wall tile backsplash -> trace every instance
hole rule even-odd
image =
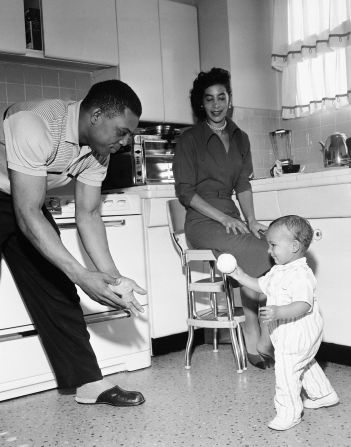
[[[325,142],[327,136],[336,131],[345,133],[348,137],[351,136],[351,106],[335,110],[322,111],[308,117],[282,121],[279,110],[273,110],[246,108],[238,107],[234,108],[233,119],[249,136],[251,144],[255,178],[268,177],[270,169],[274,163],[273,151],[269,137],[269,132],[281,128],[292,129],[292,157],[294,162],[305,166],[305,172],[313,172],[323,169],[323,158],[319,141]],[[116,77],[115,70],[98,73],[50,67],[45,67],[9,62],[0,61],[0,115],[13,102],[43,98],[47,99],[56,98],[79,100],[83,98],[89,89],[93,82]]]
[[[46,99],[55,98],[78,100],[83,99],[92,84],[92,74],[91,72],[50,67],[45,67],[9,62],[0,62],[0,117],[9,104],[20,101],[42,98]]]
[[[237,125],[247,132],[250,138],[255,178],[268,177],[270,169],[274,163],[274,158],[273,151],[269,137],[269,132],[282,128],[292,130],[292,155],[293,161],[305,167],[305,172],[314,172],[324,169],[323,161],[323,157],[319,141],[325,142],[326,138],[333,132],[340,132],[345,133],[349,138],[351,135],[351,106],[340,109],[336,109],[318,112],[310,116],[289,120],[282,120],[280,116],[280,111],[276,110],[271,110],[240,108],[235,108],[233,118]]]
[[[274,163],[274,157],[269,135],[270,131],[281,128],[280,111],[261,109],[257,109],[237,107],[238,108],[234,108],[233,119],[239,127],[247,133],[250,139],[255,178],[268,177],[270,169]]]

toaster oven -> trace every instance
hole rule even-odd
[[[163,139],[159,136],[155,135],[136,135],[134,138],[133,153],[135,176],[135,184],[170,183],[174,183],[174,179],[172,170],[173,156],[174,158],[175,141]]]
[[[115,154],[111,155],[107,174],[102,186],[103,191],[119,188],[149,184],[170,184],[174,183],[172,167],[176,142],[176,138],[166,139],[160,135],[151,135],[139,134],[134,136],[132,145]]]

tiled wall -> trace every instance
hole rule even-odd
[[[250,140],[254,170],[254,174],[255,178],[268,177],[270,169],[274,163],[273,149],[269,137],[269,132],[281,128],[281,123],[279,111],[261,109],[243,108],[236,107],[234,110],[233,118],[237,125],[248,134]]]
[[[334,132],[341,132],[346,133],[347,137],[351,136],[351,105],[342,109],[334,110],[322,111],[310,116],[291,120],[282,120],[280,117],[280,111],[274,110],[253,109],[243,108],[235,108],[233,118],[236,123],[249,135],[252,153],[255,178],[268,177],[270,169],[274,163],[274,158],[273,151],[269,137],[269,132],[281,128],[292,130],[292,157],[294,162],[305,166],[305,172],[313,172],[324,169],[320,141],[324,142],[329,135]]]
[[[0,61],[0,115],[6,109],[8,105],[16,102],[40,98],[50,99],[55,98],[79,100],[84,97],[91,85],[91,72],[45,67],[41,67],[33,65],[26,65],[18,63],[6,62]]]
[[[322,111],[311,116],[290,120],[281,120],[279,110],[270,110],[234,107],[233,119],[249,136],[251,144],[255,178],[268,177],[270,169],[274,163],[274,156],[268,132],[281,128],[292,129],[292,157],[294,162],[305,166],[305,172],[312,172],[323,169],[323,159],[319,140],[325,142],[327,136],[336,131],[346,133],[347,136],[351,136],[351,107],[328,111]],[[19,101],[29,100],[39,98],[57,98],[78,100],[83,98],[93,82],[118,77],[118,73],[109,69],[98,72],[93,72],[47,67],[0,61],[0,117],[9,104]]]
[[[323,160],[323,156],[319,142],[320,141],[324,142],[331,133],[338,132],[345,133],[347,137],[351,136],[351,107],[349,106],[343,108],[317,112],[316,114],[306,117],[290,120],[282,120],[282,127],[292,130],[293,150],[293,156],[295,161],[306,166],[306,172],[312,172],[324,169]]]

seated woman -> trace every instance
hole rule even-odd
[[[198,123],[183,133],[179,139],[175,152],[173,170],[177,197],[187,210],[185,228],[186,236],[192,247],[199,249],[205,248],[213,250],[216,256],[222,253],[231,253],[237,258],[239,265],[252,276],[257,277],[269,270],[271,266],[266,240],[260,238],[259,230],[266,230],[265,226],[259,223],[255,218],[251,186],[249,178],[253,170],[248,136],[226,115],[231,107],[231,96],[230,75],[225,69],[213,68],[208,72],[201,72],[194,81],[191,93],[191,104]],[[245,287],[241,287],[241,295],[245,316],[244,333],[249,362],[264,370],[266,366],[265,360],[259,353],[271,355],[271,347],[266,327],[261,329],[258,319],[259,294]],[[242,221],[239,210],[231,198],[234,190],[246,222]]]

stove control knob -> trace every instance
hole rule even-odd
[[[47,207],[49,211],[53,214],[57,214],[62,212],[61,203],[60,204],[60,199],[56,197],[50,197],[47,203]]]

